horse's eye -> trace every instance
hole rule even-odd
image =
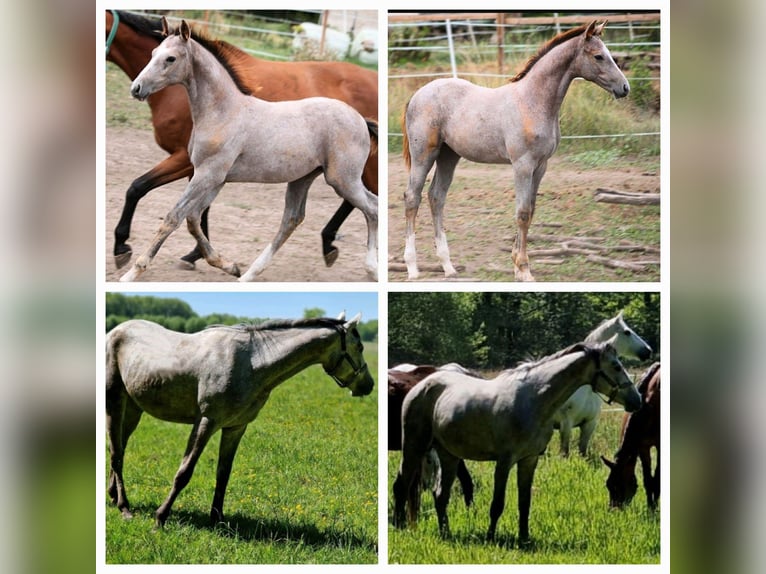
[[[601,54],[597,54],[594,56],[596,60],[600,61],[604,60],[604,56]]]
[[[174,56],[170,56],[166,58],[166,63],[172,63],[176,61],[176,57]]]

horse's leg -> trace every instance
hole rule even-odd
[[[188,253],[180,258],[183,263],[183,267],[184,267],[190,270],[194,269],[196,261],[203,257],[202,250],[199,243]],[[201,230],[203,235],[209,240],[208,222],[209,206],[202,211],[201,218]]]
[[[181,222],[191,215],[200,213],[211,204],[224,184],[223,180],[232,163],[225,158],[218,158],[209,161],[205,166],[199,167],[190,181],[181,197],[171,211],[167,214],[149,247],[135,262],[132,268],[119,279],[123,282],[136,280],[147,268],[166,239],[177,229]]]
[[[351,213],[354,208],[347,200],[343,200],[341,205],[321,232],[323,253],[324,260],[327,267],[331,267],[337,259],[339,252],[337,247],[332,243],[336,239],[336,235],[339,228]]]
[[[211,245],[200,224],[200,218],[192,215],[187,218],[187,226],[191,234],[197,241],[197,247],[208,264],[236,277],[240,276],[239,268],[235,262],[230,262],[222,257]]]
[[[197,462],[208,441],[217,428],[208,417],[202,417],[194,423],[180,467],[175,476],[172,488],[167,498],[157,510],[155,514],[157,527],[162,527],[166,521],[173,503],[176,498],[190,480]]]
[[[568,457],[571,439],[572,422],[569,415],[565,414],[559,422],[560,444],[560,449],[561,453],[564,457]]]
[[[653,509],[655,508],[655,503],[653,494],[654,488],[651,464],[651,452],[650,448],[642,447],[639,450],[639,456],[641,464],[643,481],[648,508]]]
[[[280,228],[271,243],[263,250],[244,275],[239,278],[240,283],[252,281],[267,267],[274,255],[303,220],[305,216],[305,208],[308,191],[312,183],[322,170],[318,169],[300,179],[288,183],[285,196],[285,204]]]
[[[115,242],[113,252],[117,268],[121,268],[128,263],[132,255],[132,247],[126,243],[130,235],[131,224],[138,202],[150,191],[158,187],[185,177],[191,177],[193,170],[186,149],[177,151],[132,182],[126,193],[124,206],[118,223],[114,230]]]
[[[530,269],[527,251],[527,237],[534,213],[538,188],[546,169],[547,162],[543,160],[536,165],[529,165],[529,162],[517,162],[514,166],[515,173],[516,217],[518,232],[512,254],[514,261],[514,272],[516,281],[535,281]]]
[[[470,507],[473,501],[474,489],[474,484],[464,460],[461,459],[458,464],[457,469],[457,477],[460,483],[464,498],[465,503],[467,507]]]
[[[421,149],[417,146],[429,146],[424,141],[430,138],[415,138],[411,136],[409,140],[411,163],[408,181],[408,186],[404,196],[406,224],[406,233],[404,257],[408,272],[408,279],[413,280],[417,279],[419,275],[415,243],[415,226],[418,210],[420,205],[423,187],[427,176],[439,152],[440,142],[436,142],[432,147]],[[407,130],[411,131],[411,126],[407,126]]]
[[[538,461],[538,455],[520,460],[518,464],[517,476],[518,492],[519,522],[519,540],[521,544],[529,542],[529,518],[531,502],[532,486],[534,475]]]
[[[487,534],[487,540],[492,542],[495,538],[497,523],[504,509],[507,483],[511,466],[511,461],[507,458],[502,458],[497,461],[494,473],[494,479],[493,496],[490,508],[490,522]]]
[[[129,439],[140,421],[143,411],[129,397],[125,397],[125,408],[123,412],[122,425],[122,447],[123,457],[126,450]],[[110,471],[110,476],[109,480],[108,493],[113,502],[116,504],[118,499],[117,477],[113,471]]]
[[[454,172],[460,156],[445,144],[443,144],[436,160],[436,170],[429,189],[429,201],[434,230],[434,241],[437,255],[446,277],[453,277],[458,274],[451,263],[447,239],[443,225],[443,212],[446,201],[446,196],[454,175]]]
[[[222,432],[219,451],[219,456],[216,475],[216,484],[214,497],[211,509],[210,518],[212,524],[223,521],[223,506],[226,489],[230,476],[234,457],[242,437],[247,427],[247,424],[236,427],[224,428]]]
[[[443,538],[448,538],[450,535],[449,523],[447,511],[452,488],[456,475],[458,463],[462,461],[446,451],[442,448],[437,448],[441,469],[441,477],[434,491],[434,499],[440,533]]]
[[[107,365],[106,419],[110,450],[110,483],[108,489],[110,497],[125,518],[131,518],[130,505],[127,497],[122,474],[124,458],[124,445],[123,434],[125,409],[128,398],[121,381],[119,385],[109,386],[110,377],[108,362]]]
[[[325,178],[328,184],[333,187],[338,194],[363,213],[366,219],[368,232],[367,249],[367,254],[365,262],[365,268],[368,275],[372,280],[377,281],[378,275],[377,243],[378,239],[378,198],[367,190],[361,182],[361,179],[350,179],[346,174],[353,171],[353,167],[348,171],[344,171],[341,167],[331,164],[325,172]]]
[[[599,416],[598,415],[586,421],[580,426],[579,447],[579,451],[582,456],[586,458],[589,445],[597,424]]]

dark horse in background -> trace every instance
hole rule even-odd
[[[267,101],[295,100],[316,96],[322,96],[341,100],[352,106],[365,118],[378,120],[378,77],[376,72],[346,62],[275,62],[256,58],[231,45],[228,64],[244,79],[241,91]],[[182,86],[176,84],[148,97],[156,143],[170,155],[150,170],[133,181],[127,192],[121,217],[115,229],[114,257],[118,269],[131,261],[132,249],[127,243],[133,216],[139,200],[153,189],[193,174],[193,168],[187,151],[192,129],[192,120],[187,96]],[[106,10],[106,59],[116,64],[133,80],[151,59],[152,51],[163,39],[160,21],[123,11]],[[337,260],[338,250],[333,243],[339,228],[354,208],[345,200],[322,231],[323,256],[328,267]],[[376,150],[368,158],[362,177],[365,187],[378,195],[378,155]],[[200,249],[196,247],[180,259],[191,265],[202,257]],[[204,235],[208,237],[208,208],[202,214],[201,224]]]
[[[656,509],[659,500],[660,486],[660,363],[656,362],[644,374],[638,388],[642,398],[642,408],[638,411],[624,416],[621,432],[620,445],[613,462],[602,456],[603,462],[609,467],[610,471],[606,484],[610,497],[610,506],[621,507],[630,503],[637,491],[637,481],[635,473],[636,462],[640,457],[647,502],[649,509]],[[651,467],[651,447],[656,448],[657,456],[656,467],[653,474]]]
[[[402,406],[405,396],[420,382],[429,375],[441,370],[455,371],[481,378],[479,374],[464,368],[456,363],[452,363],[439,367],[428,365],[421,365],[409,370],[400,370],[395,367],[388,370],[388,451],[402,451],[402,422],[401,418]],[[466,506],[470,507],[473,501],[474,491],[473,481],[465,463],[462,459],[458,464],[457,477],[460,483]]]

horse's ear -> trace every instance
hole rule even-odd
[[[163,15],[161,19],[162,31],[162,36],[167,37],[169,34],[169,26],[167,20]]]
[[[350,320],[343,325],[347,329],[355,327],[360,321],[362,316],[361,312],[360,312]]]
[[[188,24],[185,20],[182,20],[180,30],[180,34],[182,38],[184,41],[188,41],[191,35],[191,30]]]
[[[345,321],[345,317],[346,313],[344,309],[338,316],[337,319],[339,321]]]
[[[586,34],[586,39],[590,39],[593,36],[600,36],[605,25],[606,25],[606,21],[602,22],[601,24],[597,24],[596,19],[587,26],[585,36]]]
[[[601,458],[601,459],[606,466],[611,469],[613,469],[616,465],[615,463],[609,460],[602,455]]]

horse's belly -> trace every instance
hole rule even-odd
[[[232,182],[279,183],[286,183],[302,178],[318,168],[322,164],[307,150],[300,158],[292,154],[277,154],[267,157],[256,157],[250,154],[240,156],[229,171],[226,180]]]

